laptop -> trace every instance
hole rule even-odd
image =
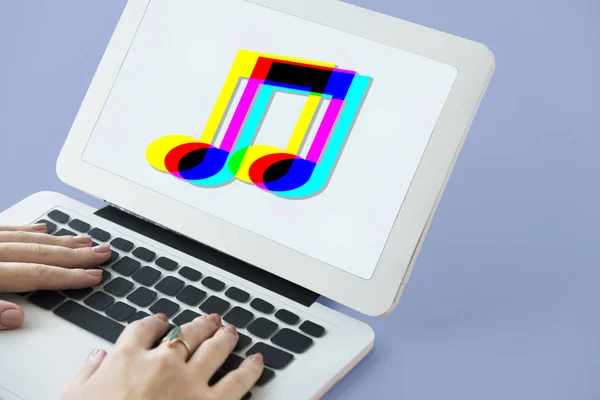
[[[370,316],[382,317],[392,311],[404,289],[453,166],[494,70],[494,56],[484,45],[333,0],[130,0],[125,8],[78,113],[56,164],[57,174],[65,183],[106,202],[99,210],[55,192],[38,192],[0,214],[0,225],[45,222],[52,235],[91,234],[95,244],[111,243],[112,257],[104,266],[103,282],[96,287],[74,291],[3,294],[1,298],[18,303],[28,316],[21,330],[0,333],[0,399],[57,400],[92,348],[109,349],[128,324],[150,313],[165,312],[172,325],[181,325],[202,314],[218,313],[241,334],[238,344],[220,371],[221,377],[248,355],[259,352],[265,357],[265,372],[246,398],[300,400],[320,398],[368,354],[374,344],[374,332],[368,325],[317,302],[321,295]]]

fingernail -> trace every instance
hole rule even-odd
[[[91,236],[87,235],[84,235],[80,236],[76,236],[71,238],[78,243],[85,244],[91,242]]]
[[[45,223],[38,223],[40,224],[36,224],[32,225],[32,229],[36,231],[41,231],[45,232],[47,229],[47,227]]]
[[[262,365],[264,361],[263,362],[263,358],[262,354],[258,353],[252,355],[248,358],[250,359],[254,362],[260,365]]]
[[[103,350],[99,349],[94,349],[88,356],[88,361],[92,361],[104,356],[105,352]]]
[[[222,325],[221,320],[221,316],[218,314],[212,314],[207,317],[210,319],[218,325]]]
[[[87,273],[93,276],[101,276],[103,274],[103,270],[99,269],[89,269],[85,270]]]
[[[159,314],[155,314],[155,318],[156,317],[166,322],[168,322],[168,320],[167,316],[163,313],[157,313]]]
[[[6,310],[0,314],[0,325],[9,328],[16,328],[20,327],[23,321],[23,316],[21,312],[17,310],[9,309],[11,310]]]
[[[227,325],[229,326],[224,327],[224,331],[225,330],[230,333],[235,334],[236,334],[236,330],[235,326],[231,325]]]
[[[93,251],[97,253],[105,253],[109,251],[110,251],[110,245],[106,244],[104,244],[94,247],[93,246]]]

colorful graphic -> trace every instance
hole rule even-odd
[[[203,187],[217,187],[237,179],[286,198],[303,198],[312,196],[324,189],[328,182],[368,90],[372,79],[352,71],[339,69],[333,64],[272,55],[242,50],[238,53],[202,135],[199,140],[186,135],[170,135],[157,139],[146,150],[146,159],[155,169],[169,173],[178,178]],[[284,150],[272,146],[253,143],[276,90],[308,96],[306,102],[287,146]],[[242,79],[247,79],[247,83],[220,145],[216,147],[213,143]],[[330,100],[305,159],[299,155],[324,98]]]

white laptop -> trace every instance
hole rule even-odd
[[[202,314],[220,312],[226,324],[237,325],[241,339],[231,357],[237,360],[259,351],[265,356],[266,371],[246,398],[300,400],[320,398],[371,351],[375,341],[371,327],[315,301],[322,295],[370,316],[383,316],[393,309],[408,279],[429,224],[460,149],[495,67],[493,56],[484,45],[333,0],[129,0],[88,91],[57,162],[57,174],[66,183],[107,203],[98,210],[57,193],[39,192],[0,214],[0,225],[46,222],[53,235],[91,234],[96,243],[112,243],[113,254],[101,285],[89,290],[1,295],[21,305],[28,317],[21,330],[0,333],[0,399],[57,400],[92,347],[109,349],[127,324],[150,313],[165,312],[176,326]]]

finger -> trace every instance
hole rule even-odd
[[[90,235],[78,236],[54,236],[43,233],[16,231],[0,231],[0,243],[34,243],[48,245],[59,246],[71,248],[91,247],[92,243],[92,239]]]
[[[181,335],[182,337],[190,347],[190,354],[193,354],[204,341],[213,336],[218,329],[222,326],[220,315],[216,314],[198,317],[191,322],[181,326]],[[162,345],[157,348],[156,351],[163,352],[168,352],[184,361],[187,361],[189,356],[188,351],[185,346],[180,343],[176,343],[171,346]]]
[[[236,345],[238,341],[238,336],[234,326],[230,325],[220,329],[209,339],[203,342],[190,360],[190,364],[192,364],[197,371],[195,373],[202,382],[207,382],[225,361]]]
[[[87,267],[101,264],[109,259],[111,253],[109,244],[100,245],[96,247],[71,249],[71,248],[34,243],[0,243],[0,262],[9,262],[36,263],[70,268],[81,267]]]
[[[241,398],[253,387],[260,377],[263,371],[264,367],[263,359],[262,355],[257,353],[252,355],[245,359],[239,367],[235,370],[230,372],[211,388],[214,392],[214,398],[225,400],[236,400]]]
[[[84,365],[83,366],[74,377],[71,386],[76,385],[75,386],[84,384],[96,371],[102,363],[106,356],[106,351],[99,349],[94,349],[88,356]]]
[[[103,270],[99,269],[68,269],[40,264],[12,263],[0,263],[0,292],[26,292],[36,290],[43,290],[50,289],[54,290],[79,289],[95,286],[101,282]]]
[[[22,325],[24,318],[23,312],[21,308],[15,304],[0,300],[0,330],[9,330],[18,328]]]
[[[116,345],[121,347],[130,346],[142,349],[150,349],[153,345],[157,341],[166,334],[169,325],[167,317],[163,314],[156,314],[144,318],[129,325],[123,332],[119,338]]]
[[[21,226],[0,226],[0,232],[3,231],[13,231],[34,232],[45,233],[47,232],[47,228],[46,224],[42,223],[37,224]]]

